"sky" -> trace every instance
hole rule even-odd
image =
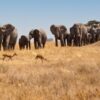
[[[19,35],[25,34],[23,35],[28,35],[30,30],[37,28],[41,28],[45,30],[48,35],[49,38],[52,38],[53,36],[50,31],[50,25],[54,24],[57,25],[62,25],[60,24],[67,25],[65,26],[69,29],[74,23],[86,23],[90,20],[95,20],[93,19],[100,21],[100,0],[0,0],[0,26],[1,26],[7,23],[10,23],[16,27],[18,31],[19,37],[21,36]]]

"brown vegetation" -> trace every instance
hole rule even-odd
[[[19,55],[15,57],[14,56],[13,60],[6,60],[4,61],[0,60],[0,100],[99,100],[100,98],[100,49],[99,45],[95,45],[79,47],[56,47],[55,48],[54,43],[49,42],[44,49],[35,50],[33,47],[32,50],[25,50],[19,51],[17,47],[13,53],[12,51],[8,52],[5,52],[1,51],[0,54],[0,58],[2,58],[2,54],[7,54],[11,55],[15,52]],[[49,60],[49,62],[46,62],[42,63],[41,60],[36,60],[35,58],[38,53]]]

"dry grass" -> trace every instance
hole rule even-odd
[[[17,46],[16,51],[3,52],[2,50],[0,53],[0,100],[100,100],[100,47],[95,45],[83,47],[60,47],[56,48],[53,43],[48,43],[45,49],[36,50],[35,51],[33,47],[32,50],[25,50],[19,51]],[[13,60],[6,59],[4,62],[2,59],[2,54],[6,53],[8,54],[12,54],[15,52],[19,55],[15,57],[14,56]],[[35,58],[36,54],[40,54],[49,60],[46,62],[45,60],[42,64],[41,60],[35,60]]]

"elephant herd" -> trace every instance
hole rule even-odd
[[[96,42],[100,40],[100,26],[98,25],[90,26],[82,24],[75,24],[70,28],[70,32],[71,44],[73,39],[73,45],[78,46],[80,46],[90,44]]]
[[[51,25],[50,29],[55,38],[55,45],[58,46],[58,40],[60,40],[61,46],[66,46],[66,42],[68,46],[80,46],[90,44],[100,40],[100,25],[89,26],[84,24],[78,23],[79,24],[74,24],[70,29],[70,33],[68,33],[67,28],[63,25],[58,26],[54,25]]]
[[[61,47],[62,46],[67,46],[65,45],[72,46],[81,46],[93,43],[100,40],[100,24],[94,25],[90,25],[78,23],[76,24],[75,24],[70,28],[70,32],[68,32],[68,28],[67,30],[66,26],[62,25],[54,25],[54,24],[50,26],[50,30],[53,35],[54,35],[55,41],[55,46],[58,46],[58,40],[60,40]],[[28,36],[22,35],[21,36],[18,41],[20,50],[23,49],[31,49],[31,45],[30,40],[33,39],[34,39],[34,45],[35,49],[42,48],[44,48],[47,40],[47,36],[45,31],[41,29],[33,29],[29,32]],[[3,49],[4,50],[13,50],[15,49],[16,41],[17,43],[18,34],[17,29],[11,24],[5,24],[7,25],[0,26],[0,51],[2,47]]]

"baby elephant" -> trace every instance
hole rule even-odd
[[[29,33],[29,35],[30,41],[33,37],[34,39],[34,45],[35,49],[42,48],[44,48],[47,40],[47,36],[44,30],[40,29],[34,29],[36,30],[31,30]]]
[[[19,40],[19,46],[20,50],[27,48],[25,49],[31,49],[29,38],[26,36],[22,35]]]

